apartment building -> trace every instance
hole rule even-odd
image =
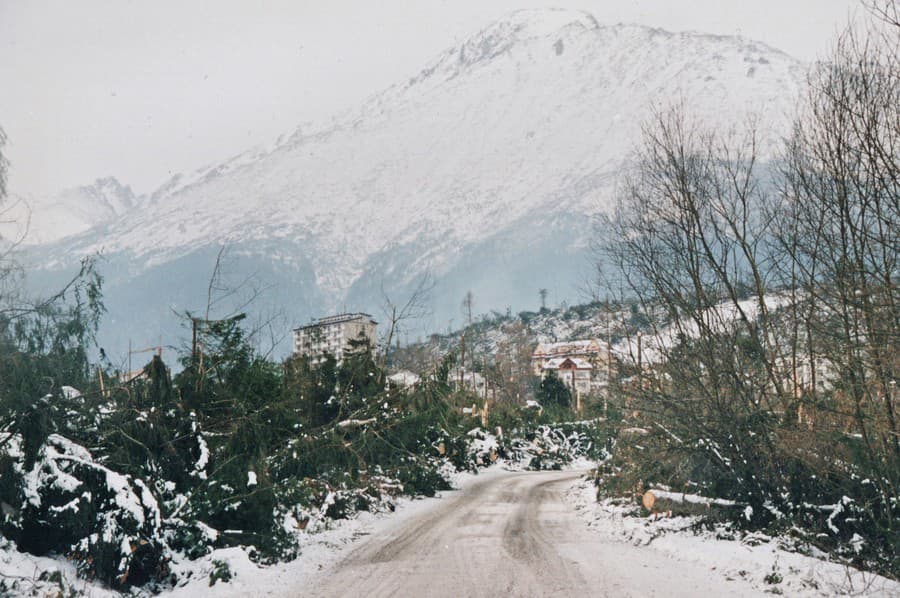
[[[352,350],[351,341],[358,340],[367,340],[370,346],[375,347],[377,339],[376,335],[377,323],[368,313],[345,313],[322,318],[293,330],[294,346],[293,355],[298,356],[308,356],[311,362],[315,364],[321,362],[326,354],[332,354],[340,363],[347,352]]]

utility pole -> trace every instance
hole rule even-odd
[[[198,318],[191,317],[192,331],[192,350],[191,354],[192,358],[192,361],[196,361],[197,357],[197,328]]]
[[[576,378],[577,366],[571,370],[571,388],[575,395],[576,403],[576,413],[581,414],[581,394],[576,385]]]
[[[200,361],[198,342],[198,326],[200,319],[195,317],[191,317],[192,329],[192,366],[194,369],[194,386],[195,392],[200,392],[200,385],[202,364]]]
[[[606,354],[607,376],[606,392],[604,393],[603,408],[604,418],[608,417],[608,400],[611,389],[612,377],[612,362],[611,333],[610,322],[608,308],[609,310],[609,304],[607,299],[606,327],[607,337],[606,339],[607,343]]]
[[[639,373],[638,371],[639,377],[642,375],[642,335],[639,330],[637,333],[637,362]]]
[[[461,350],[461,365],[459,369],[459,385],[461,389],[463,387],[465,371],[465,357],[466,349],[465,338],[467,332],[463,331],[460,338]]]
[[[483,387],[483,397],[484,401],[487,401],[487,390],[488,382],[486,366],[485,358],[483,355],[482,360],[482,365]]]

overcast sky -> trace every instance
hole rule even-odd
[[[107,0],[39,1],[0,0],[0,124],[10,137],[6,152],[12,163],[10,191],[35,196],[90,182],[99,176],[113,175],[139,192],[150,192],[175,172],[189,171],[270,140],[304,122],[321,120],[418,71],[431,57],[516,8],[568,7],[590,11],[601,23],[633,22],[670,29],[741,35],[764,42],[807,61],[823,53],[837,30],[859,7],[859,0],[549,0],[417,0],[408,2],[359,0],[216,1],[212,2]]]

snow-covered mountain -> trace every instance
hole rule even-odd
[[[459,303],[466,290],[473,290],[477,310],[530,307],[537,302],[537,288],[550,288],[559,297],[573,296],[588,271],[592,216],[611,205],[615,180],[653,107],[679,102],[708,124],[729,128],[749,114],[763,114],[766,140],[774,143],[784,128],[802,84],[804,66],[778,50],[741,38],[670,32],[633,25],[602,26],[593,16],[575,10],[517,11],[428,62],[421,71],[325,123],[301,126],[269,148],[253,150],[191,175],[175,177],[147,198],[120,195],[122,210],[98,216],[95,226],[37,252],[35,260],[52,271],[80,255],[102,250],[109,258],[107,297],[111,312],[127,314],[113,304],[139,295],[180,305],[205,301],[205,282],[217,246],[228,243],[243,265],[275,283],[273,292],[295,321],[342,307],[377,312],[382,287],[400,298],[425,271],[436,277],[435,322],[459,321]],[[182,297],[197,278],[203,283]]]
[[[8,204],[9,213],[5,214],[6,228],[2,231],[7,238],[16,239],[21,238],[26,244],[46,244],[87,231],[93,227],[115,220],[136,207],[138,200],[129,186],[121,184],[114,176],[97,179],[93,184],[67,189],[52,197],[38,198],[14,197]]]

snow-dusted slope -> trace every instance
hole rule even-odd
[[[681,99],[705,119],[728,125],[750,110],[777,116],[787,113],[798,80],[795,62],[783,54],[747,41],[695,34],[676,34],[635,26],[602,27],[588,14],[565,11],[523,11],[491,26],[444,54],[409,81],[373,98],[357,112],[342,115],[327,126],[299,131],[272,151],[239,156],[207,170],[187,182],[177,181],[160,191],[154,206],[135,217],[130,213],[100,242],[84,242],[84,249],[128,250],[157,258],[216,241],[305,236],[314,238],[331,265],[320,273],[324,285],[341,292],[362,272],[367,256],[391,244],[412,242],[425,235],[441,241],[422,260],[437,263],[450,247],[486,237],[497,228],[537,209],[596,212],[606,198],[597,196],[635,140],[637,128],[651,105]]]
[[[614,181],[653,106],[681,102],[706,123],[729,128],[749,113],[763,114],[771,141],[782,131],[802,81],[802,66],[788,56],[767,46],[737,38],[670,32],[633,25],[602,26],[590,15],[575,10],[518,11],[430,61],[422,71],[326,123],[301,127],[271,148],[251,151],[199,172],[171,179],[137,209],[65,243],[65,253],[73,256],[98,250],[128,256],[130,273],[158,267],[225,241],[287,269],[308,270],[325,306],[339,307],[349,297],[358,304],[382,281],[402,286],[426,270],[453,280],[445,290],[456,297],[480,283],[465,276],[493,279],[503,270],[520,270],[519,278],[529,278],[529,267],[551,268],[566,256],[584,253],[590,233],[590,216],[610,205]],[[575,283],[569,279],[549,282],[522,281],[534,287]]]
[[[33,199],[19,197],[10,202],[10,213],[4,218],[10,225],[3,231],[8,238],[17,239],[21,237],[24,243],[31,244],[50,243],[88,230],[95,226],[113,221],[136,207],[138,200],[129,186],[123,185],[113,177],[97,179],[93,184],[65,190],[53,197]]]

